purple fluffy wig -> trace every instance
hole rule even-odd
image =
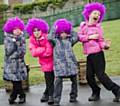
[[[89,19],[89,15],[90,15],[92,11],[96,10],[100,11],[101,15],[100,13],[100,19],[98,20],[98,24],[99,23],[103,20],[106,10],[105,6],[102,4],[98,2],[95,2],[85,5],[84,9],[82,13],[86,21],[90,20]]]
[[[68,34],[70,34],[71,30],[72,30],[72,26],[71,22],[66,19],[58,19],[54,24],[55,28],[55,32],[56,34],[60,34],[60,33],[64,32]]]
[[[25,26],[23,21],[18,17],[12,17],[14,18],[9,18],[6,22],[3,27],[3,31],[8,33],[12,33],[15,28],[19,28],[22,32],[23,31]]]
[[[26,30],[29,34],[30,37],[33,33],[34,28],[38,28],[40,30],[44,33],[48,33],[49,29],[49,27],[47,23],[47,22],[42,19],[35,18],[31,18],[30,20],[29,18],[27,25],[26,26]]]

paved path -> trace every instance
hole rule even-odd
[[[97,102],[88,102],[88,98],[91,94],[91,90],[90,89],[87,85],[85,86],[78,86],[78,92],[79,90],[78,97],[78,102],[76,103],[69,103],[69,98],[70,86],[71,82],[67,81],[65,81],[63,86],[63,90],[61,102],[61,106],[120,106],[120,103],[116,103],[112,102],[112,101],[114,97],[114,96],[111,92],[106,90],[102,85],[100,85],[102,89],[101,90],[101,100]],[[11,105],[14,106],[48,106],[48,104],[46,103],[41,103],[40,101],[40,97],[41,97],[44,90],[45,86],[44,84],[41,84],[36,86],[32,86],[31,85],[30,90],[27,94],[27,100],[26,104],[21,104],[23,105],[17,104]],[[8,103],[8,99],[9,95],[6,93],[4,89],[0,89],[0,106],[11,106]],[[120,85],[120,77],[113,77],[112,80],[116,82],[116,83]]]

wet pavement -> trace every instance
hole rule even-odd
[[[70,103],[69,100],[69,95],[71,86],[71,82],[69,81],[64,81],[63,85],[63,89],[61,101],[61,106],[120,106],[120,102],[118,103],[114,103],[113,100],[114,96],[111,91],[106,90],[102,85],[98,85],[102,88],[101,91],[101,100],[96,102],[90,102],[89,103],[88,98],[91,94],[91,90],[88,85],[80,86],[78,84],[78,99],[77,97],[78,102],[74,103]],[[32,86],[31,85],[30,90],[31,91],[27,92],[27,96],[26,99],[27,99],[25,104],[15,104],[11,106],[48,106],[48,104],[46,103],[42,103],[41,104],[40,99],[45,88],[45,84],[39,84],[41,85]],[[10,106],[8,102],[9,94],[5,92],[5,90],[4,89],[0,89],[0,106]],[[116,77],[112,77],[112,80],[115,82],[120,85],[120,76]]]

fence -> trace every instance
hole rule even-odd
[[[104,20],[106,20],[119,19],[120,17],[120,10],[119,12],[120,6],[120,0],[104,0],[104,2],[103,2],[106,7],[107,10]]]
[[[66,18],[72,22],[73,26],[78,26],[83,19],[81,13],[83,7],[79,7],[68,11],[59,13],[52,15],[44,17],[40,17],[46,20],[49,24],[51,26],[55,20],[59,19],[60,18]]]
[[[57,12],[57,13],[46,16],[42,16],[38,18],[42,18],[46,20],[50,26],[51,26],[56,19],[61,18],[66,18],[72,22],[73,24],[73,26],[78,26],[83,19],[82,15],[81,14],[83,7],[84,6],[78,7],[67,10],[63,12]],[[104,0],[103,2],[105,5],[107,9],[107,11],[106,15],[104,19],[105,20],[117,19],[120,18],[120,9],[119,11],[120,7],[120,0]],[[3,28],[0,28],[0,44],[3,44],[3,33],[1,29]],[[21,18],[25,20],[25,23],[29,17],[30,18],[28,14],[28,17],[24,17],[24,15],[22,14],[17,14],[20,15]],[[1,19],[4,19],[4,17],[7,18],[9,18],[5,16],[8,16],[4,14],[3,18]],[[11,14],[13,13],[9,13],[7,14]],[[32,18],[32,15],[31,16]]]

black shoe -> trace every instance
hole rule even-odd
[[[12,95],[11,93],[9,100],[8,98],[9,104],[15,104],[15,101],[17,97],[17,95]]]
[[[94,90],[92,94],[88,99],[88,101],[96,101],[100,100],[100,89],[101,91],[100,87],[99,90],[95,91]]]
[[[57,102],[54,102],[54,106],[59,106],[61,105]]]
[[[26,95],[25,94],[21,94],[19,97],[19,102],[17,103],[22,104],[26,102]]]
[[[115,99],[114,97],[113,102],[120,102],[120,87],[118,91],[116,95],[115,93]]]
[[[53,97],[51,96],[49,96],[48,103],[50,105],[52,105],[54,102]]]
[[[49,98],[48,97],[47,95],[43,94],[42,99],[41,97],[41,102],[47,102]]]
[[[11,98],[8,99],[10,105],[11,103],[11,105],[14,104],[15,104],[15,100]]]
[[[100,96],[95,94],[92,94],[88,99],[88,101],[96,101],[100,100]]]
[[[69,101],[69,102],[74,103],[72,102],[77,102],[76,98],[72,98],[72,96]]]

